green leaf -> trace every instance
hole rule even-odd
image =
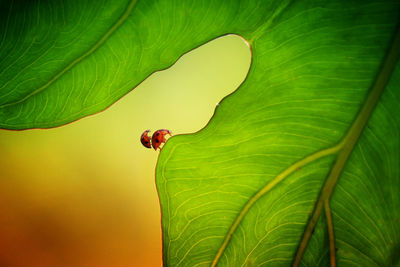
[[[46,128],[62,125],[86,116],[103,110],[134,88],[153,72],[169,67],[184,53],[210,40],[229,32],[232,12],[239,8],[239,3],[233,4],[226,11],[221,10],[220,17],[215,17],[215,12],[210,13],[210,19],[206,14],[211,10],[215,11],[229,6],[221,2],[215,2],[210,5],[198,1],[199,8],[189,1],[172,4],[168,1],[147,1],[125,0],[116,1],[98,0],[94,5],[92,0],[32,0],[5,0],[0,3],[0,124],[0,128],[11,129]],[[238,19],[245,21],[248,13],[244,12]],[[259,13],[257,21],[263,21]],[[210,27],[210,23],[218,25],[218,27]]]
[[[339,265],[376,266],[398,265],[400,256],[400,128],[400,67],[397,62],[400,46],[396,25],[399,20],[400,3],[396,1],[320,1],[316,0],[286,1],[213,1],[209,0],[183,1],[164,0],[154,1],[97,1],[81,0],[57,1],[1,1],[0,67],[0,127],[11,129],[58,126],[104,109],[128,92],[153,72],[170,66],[182,54],[214,38],[233,32],[246,39],[251,47],[253,57],[250,71],[245,81],[237,91],[222,101],[208,125],[196,134],[176,136],[168,141],[159,157],[156,174],[162,213],[164,264],[172,266],[218,265],[223,266],[294,265],[325,266],[335,260]]]
[[[399,3],[367,3],[355,6],[342,2],[322,6],[314,2],[294,2],[282,9],[281,13],[270,20],[249,37],[253,53],[253,61],[249,75],[238,91],[224,100],[207,127],[195,134],[175,137],[168,142],[160,156],[157,167],[157,184],[162,205],[163,225],[164,263],[173,266],[236,266],[283,265],[328,266],[331,260],[341,266],[390,266],[399,264],[400,250],[400,167],[399,125],[400,75],[400,65],[394,70],[400,51],[400,34],[392,41],[398,17]],[[384,55],[392,44],[393,48],[384,61]],[[385,90],[376,109],[374,108],[383,90]],[[390,76],[390,84],[385,86]]]

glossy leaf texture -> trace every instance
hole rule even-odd
[[[0,127],[11,129],[58,126],[104,109],[128,92],[153,72],[170,66],[181,55],[212,39],[230,33],[241,35],[251,45],[253,61],[247,78],[237,91],[223,100],[208,125],[198,133],[172,137],[161,152],[157,166],[156,177],[162,212],[164,264],[168,266],[274,266],[289,265],[300,259],[299,264],[305,266],[327,266],[334,255],[339,266],[390,266],[399,264],[400,250],[400,143],[399,127],[400,101],[400,67],[394,57],[395,70],[386,70],[385,56],[394,39],[399,18],[400,3],[396,1],[323,1],[312,0],[286,1],[217,0],[101,1],[35,1],[8,1],[1,1],[0,76]],[[390,83],[379,83],[384,90],[371,116],[358,129],[362,136],[351,135],[356,116],[365,115],[361,110],[383,70]],[[331,219],[323,212],[317,216],[315,229],[307,230],[326,192]],[[345,150],[352,153],[344,161],[336,183],[327,183]],[[331,254],[328,231],[332,222],[336,249]],[[300,247],[306,244],[305,253],[299,256]],[[308,232],[310,241],[303,241]]]

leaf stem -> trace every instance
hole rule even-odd
[[[332,168],[330,173],[326,180],[314,209],[313,213],[306,227],[299,245],[293,264],[293,266],[298,266],[308,244],[321,212],[324,202],[329,201],[332,194],[345,165],[372,113],[391,76],[400,55],[400,28],[398,24],[395,32],[393,40],[374,82],[366,99],[355,120],[343,140],[343,148],[338,155],[335,163]]]
[[[336,252],[335,243],[334,232],[332,215],[330,207],[330,204],[328,200],[326,200],[324,204],[325,213],[327,221],[328,231],[329,238],[330,258],[330,266],[332,267],[336,267]]]

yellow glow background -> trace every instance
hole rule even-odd
[[[214,40],[185,55],[170,69],[155,73],[130,93],[105,111],[59,128],[44,130],[10,131],[0,130],[0,266],[162,266],[160,211],[155,184],[154,173],[158,152],[143,147],[138,139],[144,130],[170,129],[174,134],[195,132],[204,127],[212,115],[217,102],[237,88],[244,79],[250,64],[250,52],[242,38],[231,35]]]

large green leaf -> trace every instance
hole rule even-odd
[[[247,79],[237,92],[224,100],[207,127],[196,134],[176,137],[169,141],[159,159],[157,170],[157,183],[162,204],[164,252],[164,262],[172,266],[186,266],[211,265],[231,266],[288,265],[325,266],[336,260],[340,266],[389,266],[399,264],[400,246],[400,213],[399,132],[400,66],[396,71],[370,121],[369,114],[385,85],[382,81],[385,75],[390,75],[398,56],[399,39],[387,62],[383,62],[398,16],[398,3],[370,3],[354,6],[344,2],[321,6],[314,2],[296,2],[290,4],[249,38],[253,51],[253,62]],[[329,254],[329,240],[335,241],[336,245]],[[368,120],[368,125],[360,139],[359,134]],[[328,229],[335,235],[329,238]],[[376,79],[376,86],[369,90]],[[367,102],[368,90],[371,94]]]
[[[259,1],[171,1],[101,0],[97,1],[87,0],[1,0],[0,5],[0,29],[0,128],[12,129],[45,128],[58,126],[105,109],[136,86],[153,72],[168,67],[184,53],[217,37],[232,32],[242,33],[243,37],[259,28],[280,4],[273,2],[267,5]]]
[[[170,66],[179,56],[209,40],[228,33],[237,33],[248,41],[253,53],[253,60],[247,79],[236,92],[222,101],[210,123],[198,133],[173,137],[167,143],[160,156],[157,168],[157,181],[162,211],[164,261],[166,265],[194,266],[216,264],[221,266],[302,264],[326,266],[333,259],[341,265],[374,266],[398,265],[400,254],[400,135],[399,131],[400,65],[396,64],[400,48],[399,37],[394,40],[400,5],[398,1],[221,1],[202,0],[116,1],[29,1],[8,1],[1,1],[0,82],[0,127],[14,129],[58,126],[104,109],[133,88],[152,72]]]

